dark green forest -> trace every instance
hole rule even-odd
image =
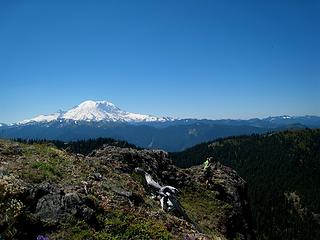
[[[114,146],[125,148],[132,148],[139,149],[139,148],[132,144],[127,143],[129,142],[123,141],[115,140],[111,138],[102,138],[90,139],[66,142],[57,140],[35,139],[24,139],[19,138],[15,139],[12,139],[12,140],[23,143],[34,144],[43,143],[52,144],[58,148],[63,149],[69,152],[86,155],[93,151],[93,150],[101,148],[104,144]]]
[[[248,183],[248,187],[249,199],[256,227],[257,235],[258,239],[320,239],[320,129],[307,129],[303,130],[289,131],[257,135],[234,137],[203,143],[179,153],[173,153],[172,156],[176,164],[181,167],[187,167],[203,163],[206,157],[213,156],[215,160],[235,169]]]

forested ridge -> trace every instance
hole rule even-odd
[[[304,130],[288,131],[258,135],[233,137],[200,144],[183,152],[172,154],[174,160],[178,166],[187,167],[203,163],[206,157],[213,156],[215,160],[235,169],[248,183],[249,198],[256,226],[258,239],[320,239],[320,129],[306,129]]]

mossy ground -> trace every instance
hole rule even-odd
[[[204,189],[199,188],[197,191],[191,191],[187,189],[183,190],[179,199],[180,199],[181,204],[191,219],[191,220],[195,222],[200,229],[207,234],[211,235],[212,237],[221,235],[217,232],[219,222],[223,220],[226,211],[232,207],[229,205],[216,199],[214,192]],[[223,239],[223,235],[219,236]]]
[[[138,240],[159,239],[173,239],[173,236],[168,231],[161,221],[144,217],[132,211],[115,210],[113,211],[99,216],[99,223],[102,229],[98,231],[92,228],[85,222],[74,219],[70,219],[67,223],[64,224],[60,231],[52,233],[48,235],[50,239],[68,239],[72,240],[89,239],[98,240],[102,239],[119,240],[134,239]]]

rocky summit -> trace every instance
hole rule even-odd
[[[181,169],[173,165],[168,153],[160,150],[148,150],[129,148],[123,148],[107,145],[93,151],[87,155],[76,154],[58,149],[50,144],[29,144],[0,140],[0,239],[129,239],[254,239],[251,223],[251,216],[247,199],[246,182],[233,170],[218,163],[211,163],[205,171],[202,166]],[[150,181],[163,190],[157,192],[149,186]]]

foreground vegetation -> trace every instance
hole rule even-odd
[[[33,141],[24,141],[16,142],[4,140],[0,140],[0,239],[51,239],[111,239],[115,240],[130,239],[234,239],[251,234],[248,224],[239,224],[233,221],[240,218],[246,221],[250,217],[242,215],[242,204],[239,200],[237,189],[244,189],[245,182],[234,177],[234,172],[222,168],[218,171],[211,174],[216,174],[210,186],[205,186],[206,180],[203,176],[202,167],[182,170],[171,164],[171,160],[167,158],[167,154],[161,151],[141,150],[134,147],[130,148],[123,148],[131,145],[125,143],[107,139],[99,139],[65,144],[61,142]],[[162,210],[159,199],[152,197],[152,192],[146,185],[143,178],[134,172],[135,167],[143,168],[162,184],[169,184],[180,189],[179,200],[189,218],[188,220]],[[90,153],[86,155],[73,153],[79,150],[86,154],[90,149]],[[95,147],[103,147],[98,150],[91,151]],[[219,189],[214,188],[219,185]]]

